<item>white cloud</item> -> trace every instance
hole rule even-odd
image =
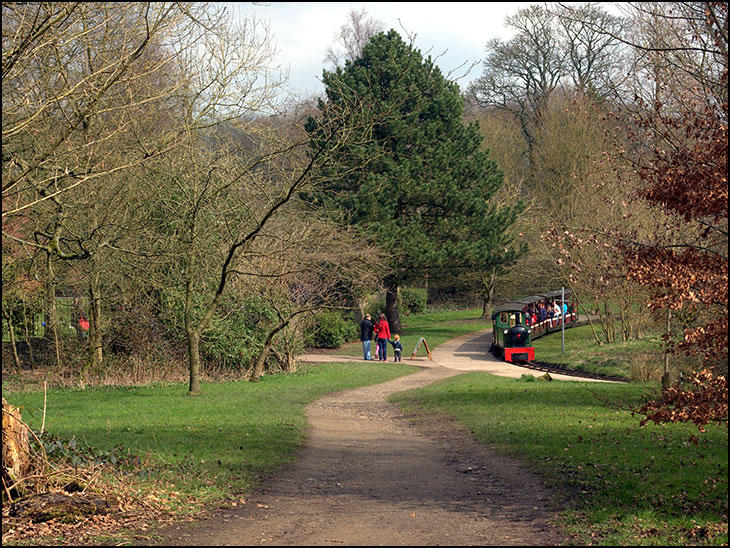
[[[235,9],[244,14],[254,14],[258,19],[269,20],[274,43],[280,51],[278,62],[284,67],[290,67],[290,85],[301,91],[322,91],[317,79],[321,76],[327,47],[334,45],[336,35],[342,25],[346,23],[348,11],[365,9],[370,16],[385,23],[386,28],[394,28],[406,39],[406,33],[416,34],[416,46],[423,53],[439,58],[437,62],[445,74],[464,64],[480,63],[484,56],[484,46],[489,39],[496,37],[509,38],[512,34],[504,25],[504,18],[530,3],[524,2],[501,3],[463,2],[450,3],[434,2],[413,3],[405,2],[335,2],[331,3],[313,2],[273,2],[265,4],[235,3]],[[482,73],[478,64],[461,83],[463,85]],[[464,73],[463,68],[454,75]]]

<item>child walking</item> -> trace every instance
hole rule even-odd
[[[393,345],[394,351],[394,362],[400,362],[401,360],[402,351],[403,347],[398,334],[395,334],[392,341],[388,341]]]

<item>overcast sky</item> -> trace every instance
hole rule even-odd
[[[437,64],[445,75],[454,70],[451,79],[463,74],[470,64],[484,60],[486,41],[496,37],[510,39],[513,33],[504,26],[505,16],[514,14],[521,7],[528,6],[531,2],[484,3],[480,2],[282,2],[255,3],[235,3],[235,8],[242,13],[268,22],[273,41],[279,52],[278,64],[290,71],[289,85],[302,94],[321,94],[324,88],[319,81],[324,66],[324,58],[328,46],[334,46],[337,33],[346,22],[349,10],[361,11],[364,7],[370,17],[382,21],[387,29],[393,28],[406,40],[407,34],[416,35],[415,45],[424,56],[439,57]],[[456,80],[463,89],[472,80],[480,76],[482,72],[481,65],[476,65],[467,76]]]

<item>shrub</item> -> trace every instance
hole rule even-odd
[[[399,296],[398,305],[400,315],[405,316],[422,313],[427,310],[428,292],[424,289],[404,287],[399,290]],[[381,291],[376,294],[372,295],[365,299],[363,304],[364,310],[370,313],[375,317],[380,313],[386,310],[385,292]]]
[[[400,289],[400,296],[399,307],[401,314],[408,315],[421,313],[426,311],[427,305],[428,294],[426,289],[421,289],[415,288],[405,287]]]
[[[345,318],[344,314],[336,311],[320,312],[315,315],[315,326],[310,342],[315,348],[336,348],[354,337],[357,327],[353,321]]]
[[[220,304],[218,311],[201,337],[201,355],[207,361],[212,361],[226,369],[233,370],[246,369],[256,357],[264,344],[264,340],[276,316],[275,310],[263,299],[255,297],[230,296]],[[183,324],[183,315],[184,299],[181,291],[171,289],[164,292],[162,311],[159,316],[169,335],[174,340],[186,340]],[[203,299],[196,295],[193,313],[195,323],[199,320],[203,313]]]
[[[650,353],[639,353],[634,356],[630,364],[631,374],[631,379],[638,382],[647,382],[661,378],[661,365],[657,359],[655,354],[652,352]]]

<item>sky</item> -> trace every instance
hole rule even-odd
[[[279,51],[277,63],[289,71],[289,85],[300,95],[322,94],[324,88],[319,80],[325,66],[324,59],[327,48],[335,45],[336,36],[342,26],[347,23],[349,10],[361,11],[364,7],[369,16],[384,23],[387,29],[395,29],[406,40],[407,35],[416,35],[415,46],[425,56],[430,54],[445,75],[452,73],[450,79],[456,81],[463,88],[482,74],[481,62],[484,58],[486,42],[493,38],[511,39],[513,32],[504,25],[505,17],[516,13],[519,8],[529,6],[531,2],[354,2],[247,2],[230,4],[240,13],[268,23],[273,43]],[[467,68],[474,63],[478,64],[467,73]]]

